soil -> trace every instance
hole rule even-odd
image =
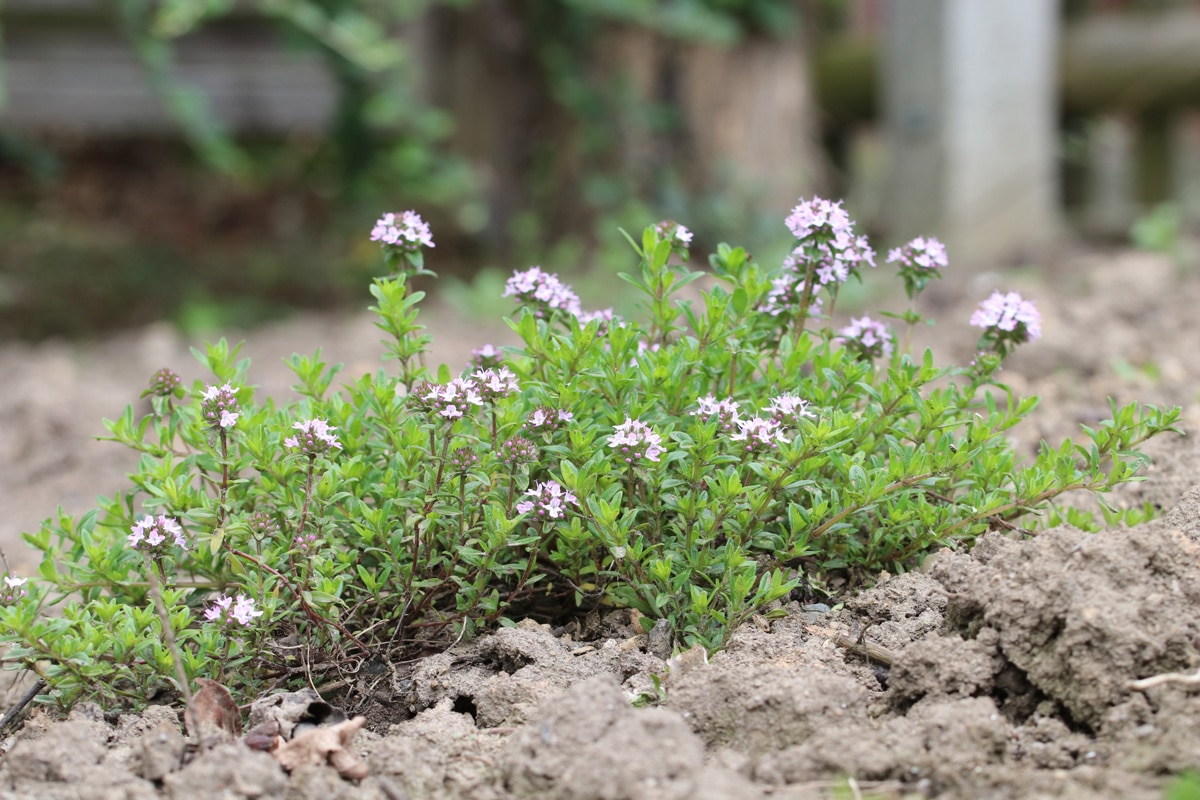
[[[1200,449],[1191,438],[1168,436],[1151,443],[1147,482],[1122,487],[1110,500],[1119,507],[1150,506],[1162,512],[1151,522],[1089,534],[1063,526],[1031,536],[989,533],[969,552],[935,553],[919,571],[888,577],[835,605],[789,603],[781,620],[751,620],[721,653],[680,653],[667,662],[625,611],[607,614],[586,642],[528,621],[427,658],[371,712],[350,747],[366,764],[368,776],[355,782],[324,763],[284,772],[270,755],[233,741],[186,756],[176,711],[163,707],[116,717],[82,704],[64,721],[38,710],[1,745],[0,798],[526,798],[816,798],[842,796],[973,798],[1160,798],[1171,775],[1200,766],[1200,693],[1179,682],[1135,689],[1131,681],[1200,667]],[[973,339],[960,321],[991,288],[1015,288],[1036,299],[1044,315],[1045,338],[1017,353],[1004,374],[1018,393],[1040,395],[1043,403],[1016,437],[1025,453],[1044,438],[1055,443],[1107,415],[1109,398],[1184,405],[1187,428],[1195,426],[1200,350],[1189,345],[1200,282],[1166,257],[1120,251],[1065,255],[1054,271],[989,273],[951,279],[930,289],[926,310],[963,336],[926,334],[945,359],[968,360]],[[191,381],[201,369],[187,369],[186,343],[168,328],[153,326],[103,343],[3,347],[0,362],[11,381],[0,399],[0,537],[17,572],[32,575],[35,565],[16,539],[57,504],[78,512],[119,486],[130,459],[115,445],[91,441],[101,417],[118,415],[159,366],[170,365]],[[247,335],[254,379],[274,398],[288,397],[283,356],[324,346],[327,359],[347,362],[349,377],[373,370],[380,350],[369,318],[307,316]],[[502,328],[478,329],[437,308],[429,314],[440,361],[458,365],[483,341],[505,341]],[[271,708],[312,699],[268,701]]]

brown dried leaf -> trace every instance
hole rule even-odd
[[[268,752],[274,750],[280,742],[280,726],[277,720],[269,720],[257,725],[246,733],[243,741],[249,748]]]
[[[205,678],[197,678],[198,690],[194,693],[189,711],[190,722],[188,727],[192,736],[203,742],[212,737],[224,740],[230,740],[240,735],[242,730],[240,710],[227,689],[218,682]]]
[[[319,765],[327,762],[335,767],[344,779],[358,780],[367,776],[367,766],[348,748],[358,730],[362,728],[366,720],[362,715],[333,725],[318,727],[307,731],[278,747],[273,754],[285,770],[290,771],[307,764]]]

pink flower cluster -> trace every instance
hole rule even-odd
[[[729,436],[731,441],[745,442],[744,449],[748,452],[768,450],[776,448],[779,442],[786,442],[787,438],[779,421],[773,418],[754,417],[750,419],[739,419],[737,423],[739,430]]]
[[[414,211],[409,210],[401,213],[386,213],[376,222],[370,235],[370,240],[403,250],[415,251],[422,247],[435,248],[429,225]]]
[[[220,387],[208,385],[202,395],[202,414],[207,424],[212,428],[227,429],[235,426],[240,414],[233,409],[238,409],[237,393],[228,382]]]
[[[562,427],[573,419],[572,412],[543,405],[535,408],[528,416],[523,426],[531,433],[550,434]]]
[[[555,311],[561,311],[578,316],[582,311],[579,298],[569,286],[561,282],[555,274],[545,272],[538,265],[524,271],[515,271],[506,283],[502,297],[515,297],[520,302],[533,306],[536,316],[545,316]]]
[[[534,499],[520,501],[516,505],[516,509],[521,515],[532,512],[539,518],[559,519],[565,517],[568,503],[578,505],[576,496],[554,481],[543,481],[536,484],[535,488],[526,491],[523,495],[530,496]]]
[[[188,542],[181,527],[176,519],[165,515],[153,516],[147,515],[131,527],[131,533],[127,539],[128,545],[136,549],[144,549],[154,552],[161,552],[169,538],[181,549],[187,550]]]
[[[655,224],[656,231],[661,238],[670,240],[672,244],[680,247],[684,250],[691,245],[693,238],[693,233],[685,226],[673,220],[663,220]]]
[[[1002,293],[996,290],[988,299],[982,302],[972,315],[969,321],[971,325],[983,328],[988,332],[1015,343],[1025,342],[1041,337],[1041,314],[1033,303],[1023,299],[1018,292]]]
[[[700,398],[694,415],[718,420],[722,430],[729,435],[730,441],[745,442],[744,449],[748,452],[776,448],[779,442],[787,441],[786,429],[795,426],[800,418],[816,416],[809,410],[807,401],[793,394],[785,393],[771,398],[765,410],[766,417],[756,416],[749,419],[740,418],[738,403],[731,398],[718,401],[711,395]]]
[[[833,340],[850,350],[861,358],[872,359],[879,357],[889,358],[893,351],[892,334],[884,324],[867,316],[850,320],[851,324],[841,329],[840,335]]]
[[[27,578],[19,578],[6,575],[3,578],[3,585],[0,589],[0,605],[9,605],[19,600],[27,594],[27,590],[24,587],[28,580]]]
[[[815,417],[814,413],[809,410],[809,402],[793,394],[785,393],[771,398],[766,409],[771,418],[781,425],[786,426],[794,424],[802,417]]]
[[[608,440],[608,445],[617,450],[619,456],[626,464],[639,463],[643,458],[656,463],[664,450],[661,436],[645,423],[627,417],[625,422],[615,428],[615,432]]]
[[[944,245],[936,238],[917,237],[901,247],[894,248],[888,252],[887,263],[899,263],[902,268],[913,268],[925,270],[935,270],[948,267],[948,259]]]
[[[239,593],[235,599],[224,594],[220,594],[213,598],[212,604],[204,611],[204,618],[208,621],[227,625],[234,623],[247,627],[253,624],[255,619],[262,616],[264,612],[256,608],[255,600],[246,595]]]
[[[492,344],[488,343],[478,348],[472,349],[471,360],[471,366],[480,369],[494,368],[499,367],[502,362],[504,357],[502,352]]]
[[[594,311],[582,312],[576,316],[581,327],[584,327],[592,321],[599,321],[598,329],[600,334],[605,334],[614,321],[620,321],[620,318],[614,315],[614,309],[610,307],[603,309]]]
[[[451,420],[461,419],[472,406],[483,406],[484,397],[475,381],[470,378],[456,378],[444,384],[422,381],[414,385],[412,395],[418,407],[432,414]]]
[[[497,458],[511,470],[515,470],[519,466],[536,460],[538,456],[538,450],[536,445],[525,437],[518,435],[504,441],[497,450]]]
[[[149,395],[166,396],[172,395],[179,386],[181,382],[180,376],[169,368],[164,367],[153,374],[149,382],[149,386],[143,396]]]
[[[505,366],[497,369],[485,369],[477,370],[464,380],[472,383],[484,401],[493,401],[515,393],[519,390],[519,385],[515,374]]]
[[[300,451],[311,458],[333,449],[341,449],[341,444],[334,432],[337,428],[329,426],[324,419],[312,419],[294,423],[292,427],[299,433],[285,438],[284,443],[286,447]]]
[[[828,235],[852,231],[853,223],[848,214],[842,207],[841,201],[834,202],[815,196],[806,202],[802,197],[785,221],[785,223],[796,239],[806,239],[815,234]]]
[[[740,403],[730,398],[718,401],[712,394],[698,399],[698,409],[691,414],[703,417],[707,420],[712,420],[715,416],[721,431],[730,432],[734,430],[740,420],[738,407]]]
[[[875,267],[875,255],[865,236],[855,235],[853,222],[841,206],[841,200],[835,203],[818,197],[808,201],[801,200],[786,220],[787,227],[800,242],[784,263],[783,269],[804,275],[807,271],[807,263],[814,263],[817,280],[823,286],[842,284],[864,261]]]
[[[771,279],[772,287],[767,296],[760,306],[760,310],[773,316],[798,314],[804,296],[806,283],[802,274],[796,271],[795,266],[796,261],[792,261],[792,268],[786,260],[781,276]],[[809,315],[819,314],[823,301],[814,292],[809,301]]]

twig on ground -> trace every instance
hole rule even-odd
[[[846,649],[850,652],[865,657],[870,661],[878,663],[884,666],[891,667],[895,661],[895,656],[892,651],[879,645],[865,641],[861,642],[839,633],[834,639],[835,644]]]
[[[1172,683],[1177,683],[1192,686],[1200,686],[1200,670],[1193,673],[1166,673],[1139,680],[1130,681],[1126,683],[1126,688],[1141,691],[1161,685]]]
[[[43,679],[39,677],[30,688],[4,716],[0,720],[0,735],[11,724],[18,718],[25,708],[41,691],[47,687],[47,682]]]

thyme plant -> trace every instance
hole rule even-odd
[[[689,267],[690,231],[675,222],[660,223],[629,239],[637,261],[625,279],[643,297],[640,320],[582,308],[580,298],[556,276],[537,267],[515,273],[506,286],[520,348],[481,347],[465,372],[425,365],[430,338],[418,321],[422,293],[409,288],[434,240],[416,213],[385,214],[372,231],[388,271],[370,286],[387,361],[377,372],[338,382],[339,369],[316,355],[290,358],[302,399],[283,405],[255,396],[250,363],[223,340],[194,352],[213,376],[187,389],[170,368],[153,375],[144,404],[107,423],[108,438],[141,453],[128,487],[78,518],[59,513],[25,538],[44,555],[36,577],[6,576],[0,623],[9,663],[37,669],[49,684],[48,698],[66,706],[82,698],[135,706],[204,676],[223,681],[244,697],[277,685],[339,683],[366,665],[399,661],[517,618],[561,620],[603,604],[636,608],[647,625],[666,619],[678,647],[721,648],[735,629],[756,614],[773,616],[800,582],[818,585],[834,572],[864,582],[881,569],[907,570],[937,547],[965,548],[987,529],[1018,530],[1064,491],[1102,491],[1135,478],[1143,440],[1175,427],[1179,412],[1127,405],[1077,443],[1045,444],[1031,461],[1018,459],[1006,435],[1035,405],[998,382],[1006,355],[1041,334],[1037,309],[1015,293],[995,293],[968,320],[979,329],[978,353],[968,366],[939,366],[929,351],[913,354],[882,321],[862,316],[839,328],[832,320],[840,288],[875,263],[875,254],[837,202],[802,200],[787,220],[796,244],[780,270],[765,270],[742,248],[720,245],[703,271]],[[891,252],[880,271],[896,269],[912,306],[891,317],[909,327],[923,321],[915,306],[922,289],[949,264],[939,242],[921,238]]]

